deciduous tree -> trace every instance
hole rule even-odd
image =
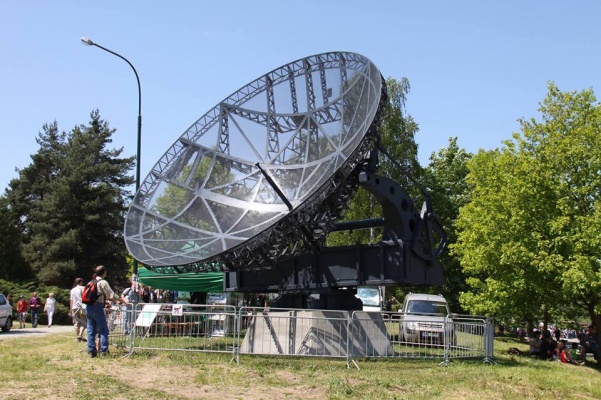
[[[421,177],[422,169],[417,159],[417,151],[418,147],[415,141],[415,135],[418,131],[418,126],[410,115],[406,113],[405,103],[410,90],[410,85],[408,79],[404,77],[399,80],[391,78],[386,79],[389,101],[386,107],[385,114],[381,130],[381,145],[403,169],[402,171],[384,156],[380,155],[380,166],[377,173],[394,178],[402,184],[407,183],[407,190],[415,193],[404,173],[406,173],[417,179]],[[349,221],[381,217],[382,213],[380,204],[374,199],[372,195],[360,187],[345,214],[344,220]],[[341,245],[359,243],[372,243],[380,239],[381,234],[380,230],[372,229],[349,232],[336,232],[331,234],[328,239],[328,245]]]
[[[466,273],[471,290],[460,297],[463,304],[471,312],[547,319],[551,316],[560,317],[566,303],[576,304],[601,328],[601,168],[601,109],[591,89],[578,92],[562,92],[550,82],[547,96],[540,105],[541,119],[521,120],[521,133],[514,134],[512,141],[505,142],[502,149],[478,153],[469,164],[468,182],[473,188],[470,202],[460,210],[458,241],[454,248]]]
[[[451,137],[448,146],[431,155],[429,163],[424,172],[425,186],[432,200],[434,210],[438,220],[447,234],[447,241],[448,245],[456,242],[455,223],[459,215],[459,209],[469,201],[470,188],[465,179],[468,173],[467,163],[474,156],[458,146],[457,137]],[[457,312],[459,311],[459,293],[466,291],[465,278],[458,259],[445,250],[439,259],[444,271],[444,286],[439,290],[445,297],[449,303],[451,309]]]

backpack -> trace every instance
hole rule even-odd
[[[89,305],[95,304],[99,296],[97,285],[97,279],[93,279],[87,283],[83,290],[82,295],[82,303]]]

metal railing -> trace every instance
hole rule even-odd
[[[262,355],[335,358],[345,359],[348,366],[363,358],[387,358],[438,359],[443,365],[455,359],[480,359],[485,362],[494,362],[494,322],[486,317],[459,315],[406,314],[395,312],[380,312],[261,308],[218,305],[200,305],[151,303],[123,309],[115,307],[108,311],[111,344],[123,349],[126,355],[132,355],[136,350],[203,352],[224,353],[231,354],[233,361],[240,362],[240,355]]]

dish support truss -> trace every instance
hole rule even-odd
[[[377,68],[363,56],[353,53],[325,53],[302,59],[270,72],[231,95],[193,124],[164,155],[141,185],[128,212],[125,229],[126,244],[134,257],[149,268],[158,272],[188,272],[254,270],[267,268],[279,259],[318,250],[346,207],[356,189],[362,167],[378,140],[378,133],[387,99],[385,83]],[[327,72],[333,68],[339,72],[341,92],[359,78],[371,83],[379,81],[377,93],[371,87],[369,103],[375,105],[362,116],[350,116],[348,110],[367,109],[369,104],[351,104],[361,98],[350,92],[331,100],[332,89]],[[241,200],[239,193],[249,193],[258,209],[269,209],[269,217],[251,226],[246,222],[246,227],[229,236],[225,233],[244,218],[237,215],[234,223],[227,216]],[[264,149],[250,146],[255,154],[242,156],[232,149],[239,145],[239,141],[252,142],[251,137],[246,137],[240,121],[251,123],[267,132]],[[333,122],[343,126],[340,137],[327,139],[332,151],[322,152],[324,133]],[[160,201],[179,190],[185,200],[171,211]],[[276,112],[276,105],[282,102],[275,90],[287,84],[289,96],[285,112]],[[325,160],[326,165],[311,172],[290,172],[290,166],[308,166]],[[222,169],[237,177],[231,182],[217,182],[213,178]],[[199,171],[204,160],[209,160],[209,173],[202,176],[189,171]],[[216,132],[213,144],[200,143],[200,138]],[[260,97],[266,108],[258,111],[255,102]],[[362,71],[350,77],[347,71]],[[304,81],[301,95],[297,85]],[[233,132],[242,133],[233,141]]]

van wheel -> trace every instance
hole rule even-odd
[[[2,327],[2,331],[5,332],[9,332],[12,326],[12,318],[8,316],[4,326]]]

